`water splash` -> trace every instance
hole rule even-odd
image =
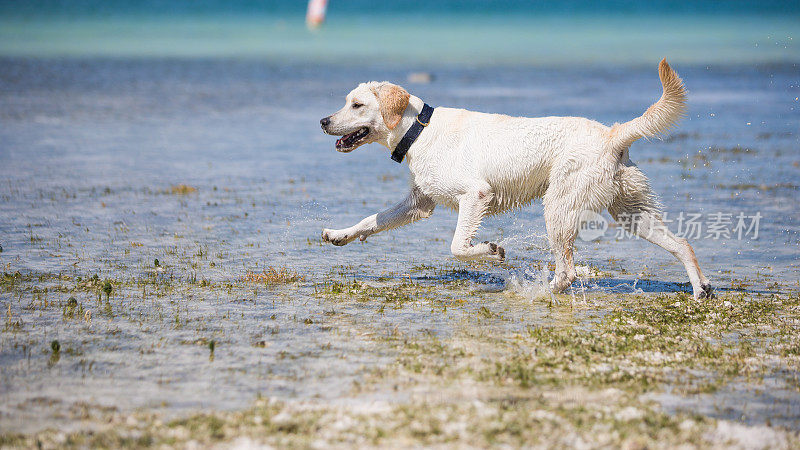
[[[550,271],[546,268],[539,269],[532,267],[526,267],[511,273],[506,283],[506,289],[510,292],[520,295],[531,301],[538,300],[543,298],[552,299],[554,298],[551,293],[548,280],[550,276]]]

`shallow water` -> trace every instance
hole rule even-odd
[[[339,108],[344,94],[359,80],[388,79],[404,82],[407,69],[350,69],[335,65],[288,66],[233,60],[6,60],[2,66],[2,151],[4,260],[19,270],[92,272],[148,264],[170,246],[206,248],[213,255],[224,245],[223,264],[201,270],[211,280],[273,259],[305,273],[319,274],[336,264],[360,264],[365,271],[401,272],[410,265],[449,263],[447,248],[456,214],[441,208],[426,222],[371,239],[368,244],[334,248],[316,245],[322,226],[342,227],[401,198],[407,186],[407,168],[389,162],[386,150],[374,144],[347,156],[334,152],[331,138],[320,133],[317,119]],[[701,263],[721,288],[737,277],[796,286],[800,176],[798,138],[800,80],[792,66],[708,68],[678,67],[691,92],[689,116],[666,141],[636,142],[630,156],[649,176],[669,215],[714,213],[762,215],[756,240],[751,232],[740,239],[692,239]],[[655,69],[544,70],[511,68],[481,69],[436,69],[437,81],[428,85],[409,85],[409,89],[430,103],[520,115],[583,115],[608,123],[634,118],[659,95]],[[661,250],[634,240],[613,241],[613,229],[598,243],[579,243],[577,260],[611,271],[621,268],[636,274],[646,265],[655,269],[659,281],[685,281],[682,269]],[[505,241],[513,258],[547,259],[540,204],[486,221],[479,237]],[[186,196],[163,194],[179,183],[198,189]]]
[[[466,266],[448,256],[456,214],[441,207],[426,221],[338,249],[319,242],[322,227],[344,227],[402,198],[407,187],[407,167],[390,162],[387,151],[376,144],[346,155],[335,152],[332,138],[321,133],[317,120],[340,107],[344,96],[357,82],[373,79],[395,80],[429,103],[517,115],[581,115],[609,124],[637,116],[660,95],[656,67],[607,66],[591,68],[367,66],[297,63],[288,65],[237,59],[4,58],[0,63],[0,259],[4,272],[45,276],[36,285],[51,290],[1,296],[8,323],[21,318],[21,331],[8,328],[0,335],[0,405],[3,429],[38,428],[48,419],[33,406],[37,398],[113,406],[124,410],[145,407],[177,412],[203,407],[234,408],[249,404],[258,393],[283,398],[336,398],[351,390],[353,381],[394,356],[364,335],[366,329],[449,335],[455,323],[486,305],[520,320],[496,325],[507,330],[556,319],[544,286],[549,258],[540,204],[485,221],[477,240],[494,239],[507,247],[508,266]],[[691,239],[702,267],[717,288],[780,293],[799,289],[800,147],[800,82],[795,65],[675,66],[690,90],[689,116],[668,139],[636,142],[630,156],[646,172],[670,215],[685,213],[762,215],[757,239]],[[600,277],[576,282],[574,301],[590,303],[595,292],[671,292],[689,289],[684,269],[665,252],[637,239],[613,239],[611,230],[604,240],[577,244],[576,262],[598,269]],[[314,295],[319,283],[342,277],[376,283],[397,283],[408,279],[423,286],[418,298],[400,309],[367,301],[326,302]],[[271,287],[239,281],[248,272],[259,272],[269,266],[286,266],[304,278],[298,285]],[[68,295],[52,288],[94,276],[122,282],[108,298],[91,289]],[[69,295],[93,313],[90,321],[64,318]],[[405,83],[408,72],[432,70],[436,81],[423,85]],[[63,348],[59,361],[50,362],[48,346],[56,338]],[[173,193],[177,185],[190,185],[196,192]],[[603,307],[589,310],[588,316],[603,315]],[[213,361],[207,345],[216,341]],[[579,287],[588,287],[588,301]]]
[[[750,424],[762,424],[766,422],[792,429],[800,429],[800,405],[797,400],[797,392],[781,380],[767,379],[754,388],[753,384],[748,382],[732,383],[724,387],[721,392],[690,397],[665,393],[653,396],[666,410],[671,412],[684,411]]]

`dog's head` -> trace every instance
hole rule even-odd
[[[342,152],[349,152],[364,144],[386,140],[391,131],[400,123],[403,114],[409,103],[410,95],[406,90],[399,86],[386,82],[370,82],[361,84],[350,92],[346,97],[345,107],[320,121],[323,131],[328,134],[342,137],[336,141],[336,150]]]

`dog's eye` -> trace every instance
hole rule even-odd
[[[355,109],[362,108],[360,107],[364,106],[363,104],[354,102],[352,105],[352,108]]]

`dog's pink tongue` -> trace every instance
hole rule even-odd
[[[339,138],[341,139],[337,139],[336,144],[337,146],[341,145],[342,141],[343,138]]]

